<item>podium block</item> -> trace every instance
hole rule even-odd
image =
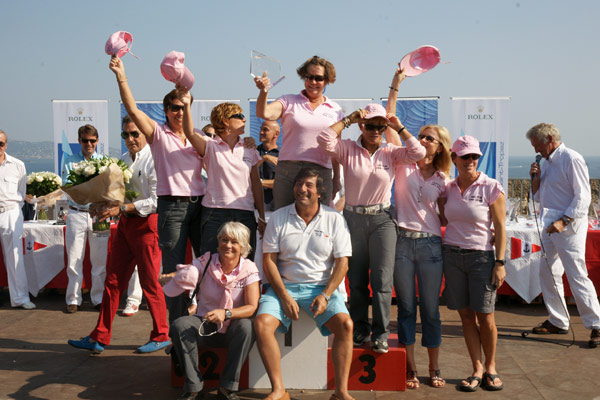
[[[389,349],[388,353],[383,354],[372,351],[369,342],[359,347],[354,347],[348,385],[349,390],[403,391],[406,389],[406,352],[403,345],[398,344],[397,335],[393,334],[388,339]],[[335,378],[333,366],[331,359],[331,346],[328,350],[327,377],[327,389],[335,389]]]
[[[325,389],[327,384],[327,370],[328,354],[327,350],[328,344],[327,337],[322,336],[315,324],[315,322],[301,310],[299,319],[291,323],[290,330],[286,335],[275,333],[281,352],[281,366],[283,382],[287,389]],[[266,373],[256,344],[249,354],[249,387],[254,389],[271,388],[270,382]]]
[[[219,381],[226,362],[227,350],[226,348],[200,348],[198,351],[199,368],[202,374],[204,381],[204,388],[215,388],[219,387]],[[240,373],[239,389],[248,389],[249,365],[248,359],[246,360]],[[180,377],[175,374],[173,365],[171,362],[171,385],[174,387],[182,387],[184,384],[184,376]]]

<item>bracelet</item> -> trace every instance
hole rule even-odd
[[[505,260],[496,259],[495,262],[495,263],[499,263],[504,266],[506,262]]]
[[[345,128],[348,128],[351,124],[350,119],[348,117],[344,117],[342,120],[343,123]]]
[[[262,223],[267,224],[267,221],[259,216],[258,218],[259,222],[264,222]]]
[[[321,292],[320,295],[324,297],[327,301],[328,303],[329,301],[331,296],[326,295],[325,292]]]
[[[389,86],[389,89],[393,90],[397,92],[400,90],[394,88],[391,86]]]
[[[402,131],[406,129],[406,128],[407,127],[403,126],[398,130],[398,134],[400,134]]]

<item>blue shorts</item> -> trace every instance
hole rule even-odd
[[[342,297],[336,289],[330,298],[325,312],[313,318],[313,311],[310,310],[310,306],[313,300],[325,289],[325,285],[305,284],[285,284],[286,290],[298,304],[300,308],[306,312],[309,316],[314,319],[323,336],[328,336],[333,333],[324,325],[330,318],[339,313],[349,314],[347,308]],[[272,287],[269,287],[266,293],[261,296],[257,315],[264,314],[268,314],[273,316],[278,319],[281,323],[277,330],[282,333],[286,333],[290,325],[292,320],[284,314],[280,301]]]

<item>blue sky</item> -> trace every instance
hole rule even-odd
[[[378,98],[386,96],[394,69],[404,54],[424,44],[439,47],[444,64],[421,76],[407,79],[401,86],[400,96],[440,96],[439,123],[451,126],[450,96],[511,96],[510,155],[534,155],[523,135],[528,128],[542,121],[555,123],[561,130],[565,143],[585,155],[599,155],[600,139],[594,132],[593,116],[598,113],[600,56],[598,50],[600,2],[594,1],[450,1],[253,1],[184,1],[172,2],[130,1],[19,1],[1,0],[0,51],[3,56],[0,65],[0,126],[10,137],[25,140],[53,140],[51,99],[109,99],[110,147],[118,147],[119,121],[118,92],[113,73],[108,70],[109,57],[104,53],[104,44],[109,35],[119,29],[131,32],[134,38],[132,50],[140,59],[125,55],[124,60],[130,84],[137,100],[160,100],[173,86],[160,75],[159,65],[165,54],[172,50],[186,52],[186,64],[197,78],[192,93],[198,99],[246,99],[256,97],[257,92],[249,74],[249,52],[255,49],[279,59],[288,78],[272,90],[271,96],[297,92],[302,87],[294,69],[311,55],[318,54],[332,61],[337,68],[337,82],[328,88],[327,95],[334,98]]]

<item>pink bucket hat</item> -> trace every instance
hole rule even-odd
[[[419,75],[435,67],[440,61],[440,51],[434,46],[425,45],[405,55],[399,64],[401,69],[406,76],[414,76]]]
[[[190,90],[194,83],[194,76],[188,68],[184,64],[185,54],[181,52],[171,51],[164,58],[160,67],[163,77],[169,81],[174,82],[176,85],[184,87]]]
[[[168,283],[164,285],[163,290],[166,296],[171,297],[177,296],[185,290],[194,290],[198,281],[199,273],[198,269],[194,266],[183,264],[176,265],[177,273]]]
[[[133,39],[131,33],[124,31],[119,31],[112,34],[108,39],[105,45],[105,50],[106,54],[120,58],[128,52],[137,58],[130,50]]]
[[[388,122],[389,122],[385,108],[379,104],[373,103],[367,105],[364,109],[368,112],[364,119],[370,119],[378,117],[382,117],[383,118]]]
[[[459,157],[467,154],[477,154],[481,156],[483,154],[480,150],[479,143],[477,139],[472,136],[466,135],[458,138],[454,143],[451,149],[451,152],[456,153]]]

